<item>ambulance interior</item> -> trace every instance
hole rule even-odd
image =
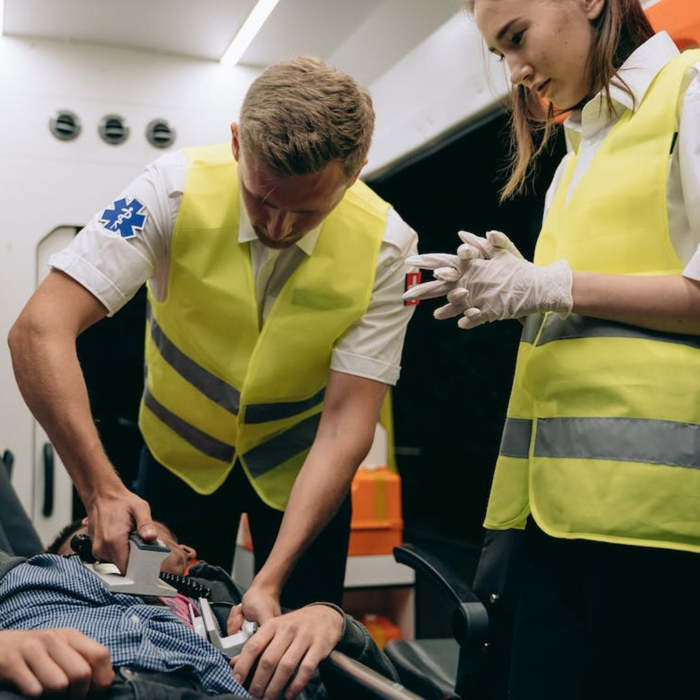
[[[370,88],[378,120],[363,179],[418,232],[420,252],[453,250],[458,229],[482,234],[488,229],[518,232],[517,245],[530,260],[540,224],[545,190],[566,147],[561,136],[542,159],[528,195],[499,205],[498,192],[509,148],[504,100],[509,85],[503,68],[484,48],[472,19],[457,0],[329,0],[236,0],[232,2],[172,0],[0,0],[1,191],[0,225],[3,277],[0,329],[4,338],[28,298],[47,273],[49,256],[60,249],[147,164],[170,149],[227,141],[246,89],[266,66],[293,55],[314,55],[346,71]],[[508,541],[497,541],[483,557],[483,517],[503,424],[520,330],[517,323],[488,324],[470,333],[458,333],[453,324],[434,322],[432,301],[419,305],[407,331],[400,381],[392,392],[394,435],[377,430],[376,441],[353,483],[353,522],[344,607],[370,628],[376,641],[394,651],[404,689],[359,680],[358,688],[374,697],[478,697],[484,678],[498,673],[499,640],[488,638],[489,615],[497,614],[508,565]],[[92,412],[107,454],[126,484],[135,478],[142,443],[137,424],[138,403],[143,390],[143,351],[146,301],[144,288],[113,318],[101,321],[78,338],[78,355],[86,378]],[[57,453],[17,390],[7,345],[0,350],[0,452],[15,493],[44,545],[84,510]],[[700,7],[695,0],[647,0],[644,4],[656,29],[666,29],[682,49],[700,44]],[[233,578],[245,587],[252,580],[253,562],[245,527],[217,536],[239,538]],[[245,43],[230,47],[251,17],[260,19]],[[392,551],[403,542],[420,550]]]

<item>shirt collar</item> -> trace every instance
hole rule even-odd
[[[668,62],[680,54],[671,37],[665,32],[659,32],[638,47],[627,59],[617,72],[630,89],[634,98],[613,82],[610,86],[610,92],[617,115],[626,109],[637,109],[654,78]],[[610,122],[611,118],[604,100],[606,94],[602,90],[585,105],[582,111],[573,113],[565,122],[566,129],[591,135]],[[570,143],[579,139],[568,136]]]
[[[259,240],[251,223],[243,202],[241,201],[239,220],[239,227],[238,242],[243,243]],[[307,233],[294,244],[299,248],[309,257],[313,254],[323,223],[323,222]]]

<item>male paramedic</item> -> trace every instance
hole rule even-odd
[[[408,270],[403,260],[416,251],[416,236],[390,206],[357,180],[369,147],[375,117],[369,94],[350,77],[311,58],[297,58],[268,67],[248,89],[229,145],[189,149],[164,156],[149,167],[87,225],[66,249],[51,258],[52,270],[28,302],[10,332],[9,340],[17,382],[29,407],[46,430],[72,478],[88,512],[95,554],[125,570],[127,533],[135,527],[146,540],[155,536],[150,511],[212,562],[230,568],[239,513],[248,512],[258,571],[240,609],[231,614],[234,628],[243,617],[262,623],[280,613],[280,600],[294,608],[316,600],[340,603],[349,533],[349,486],[357,466],[369,450],[386,388],[397,381],[404,333],[412,310],[401,302]],[[85,383],[76,357],[75,338],[86,328],[123,305],[148,281],[147,378],[138,421],[145,443],[134,495],[121,481],[104,452],[91,417]]]

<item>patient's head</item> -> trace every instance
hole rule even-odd
[[[180,544],[172,531],[165,525],[158,521],[154,521],[154,525],[157,531],[159,539],[170,548],[171,552],[161,565],[161,571],[183,575],[190,564],[197,558],[196,550],[188,545]],[[88,519],[84,518],[75,521],[64,527],[47,549],[48,553],[63,555],[69,555],[74,553],[70,543],[73,536],[77,534],[88,534]]]

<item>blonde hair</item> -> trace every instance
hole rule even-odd
[[[244,99],[240,116],[239,132],[243,147],[262,159],[268,166],[281,173],[292,175],[308,174],[320,171],[331,161],[340,160],[348,180],[358,173],[366,158],[373,132],[375,115],[369,93],[350,76],[312,57],[297,57],[270,66],[253,82]]]
[[[610,86],[616,84],[634,99],[631,90],[617,72],[629,55],[655,33],[638,0],[607,0],[599,16],[592,22],[593,38],[587,69],[590,81],[588,94],[592,96],[603,90],[608,109],[613,110]],[[540,100],[523,85],[515,85],[510,94],[511,153],[508,168],[510,172],[509,179],[501,191],[501,201],[524,191],[536,159],[545,149],[557,126],[555,119],[564,112],[553,109],[552,105],[545,107]],[[467,0],[466,7],[472,13],[476,0]],[[534,139],[537,134],[539,143]]]

